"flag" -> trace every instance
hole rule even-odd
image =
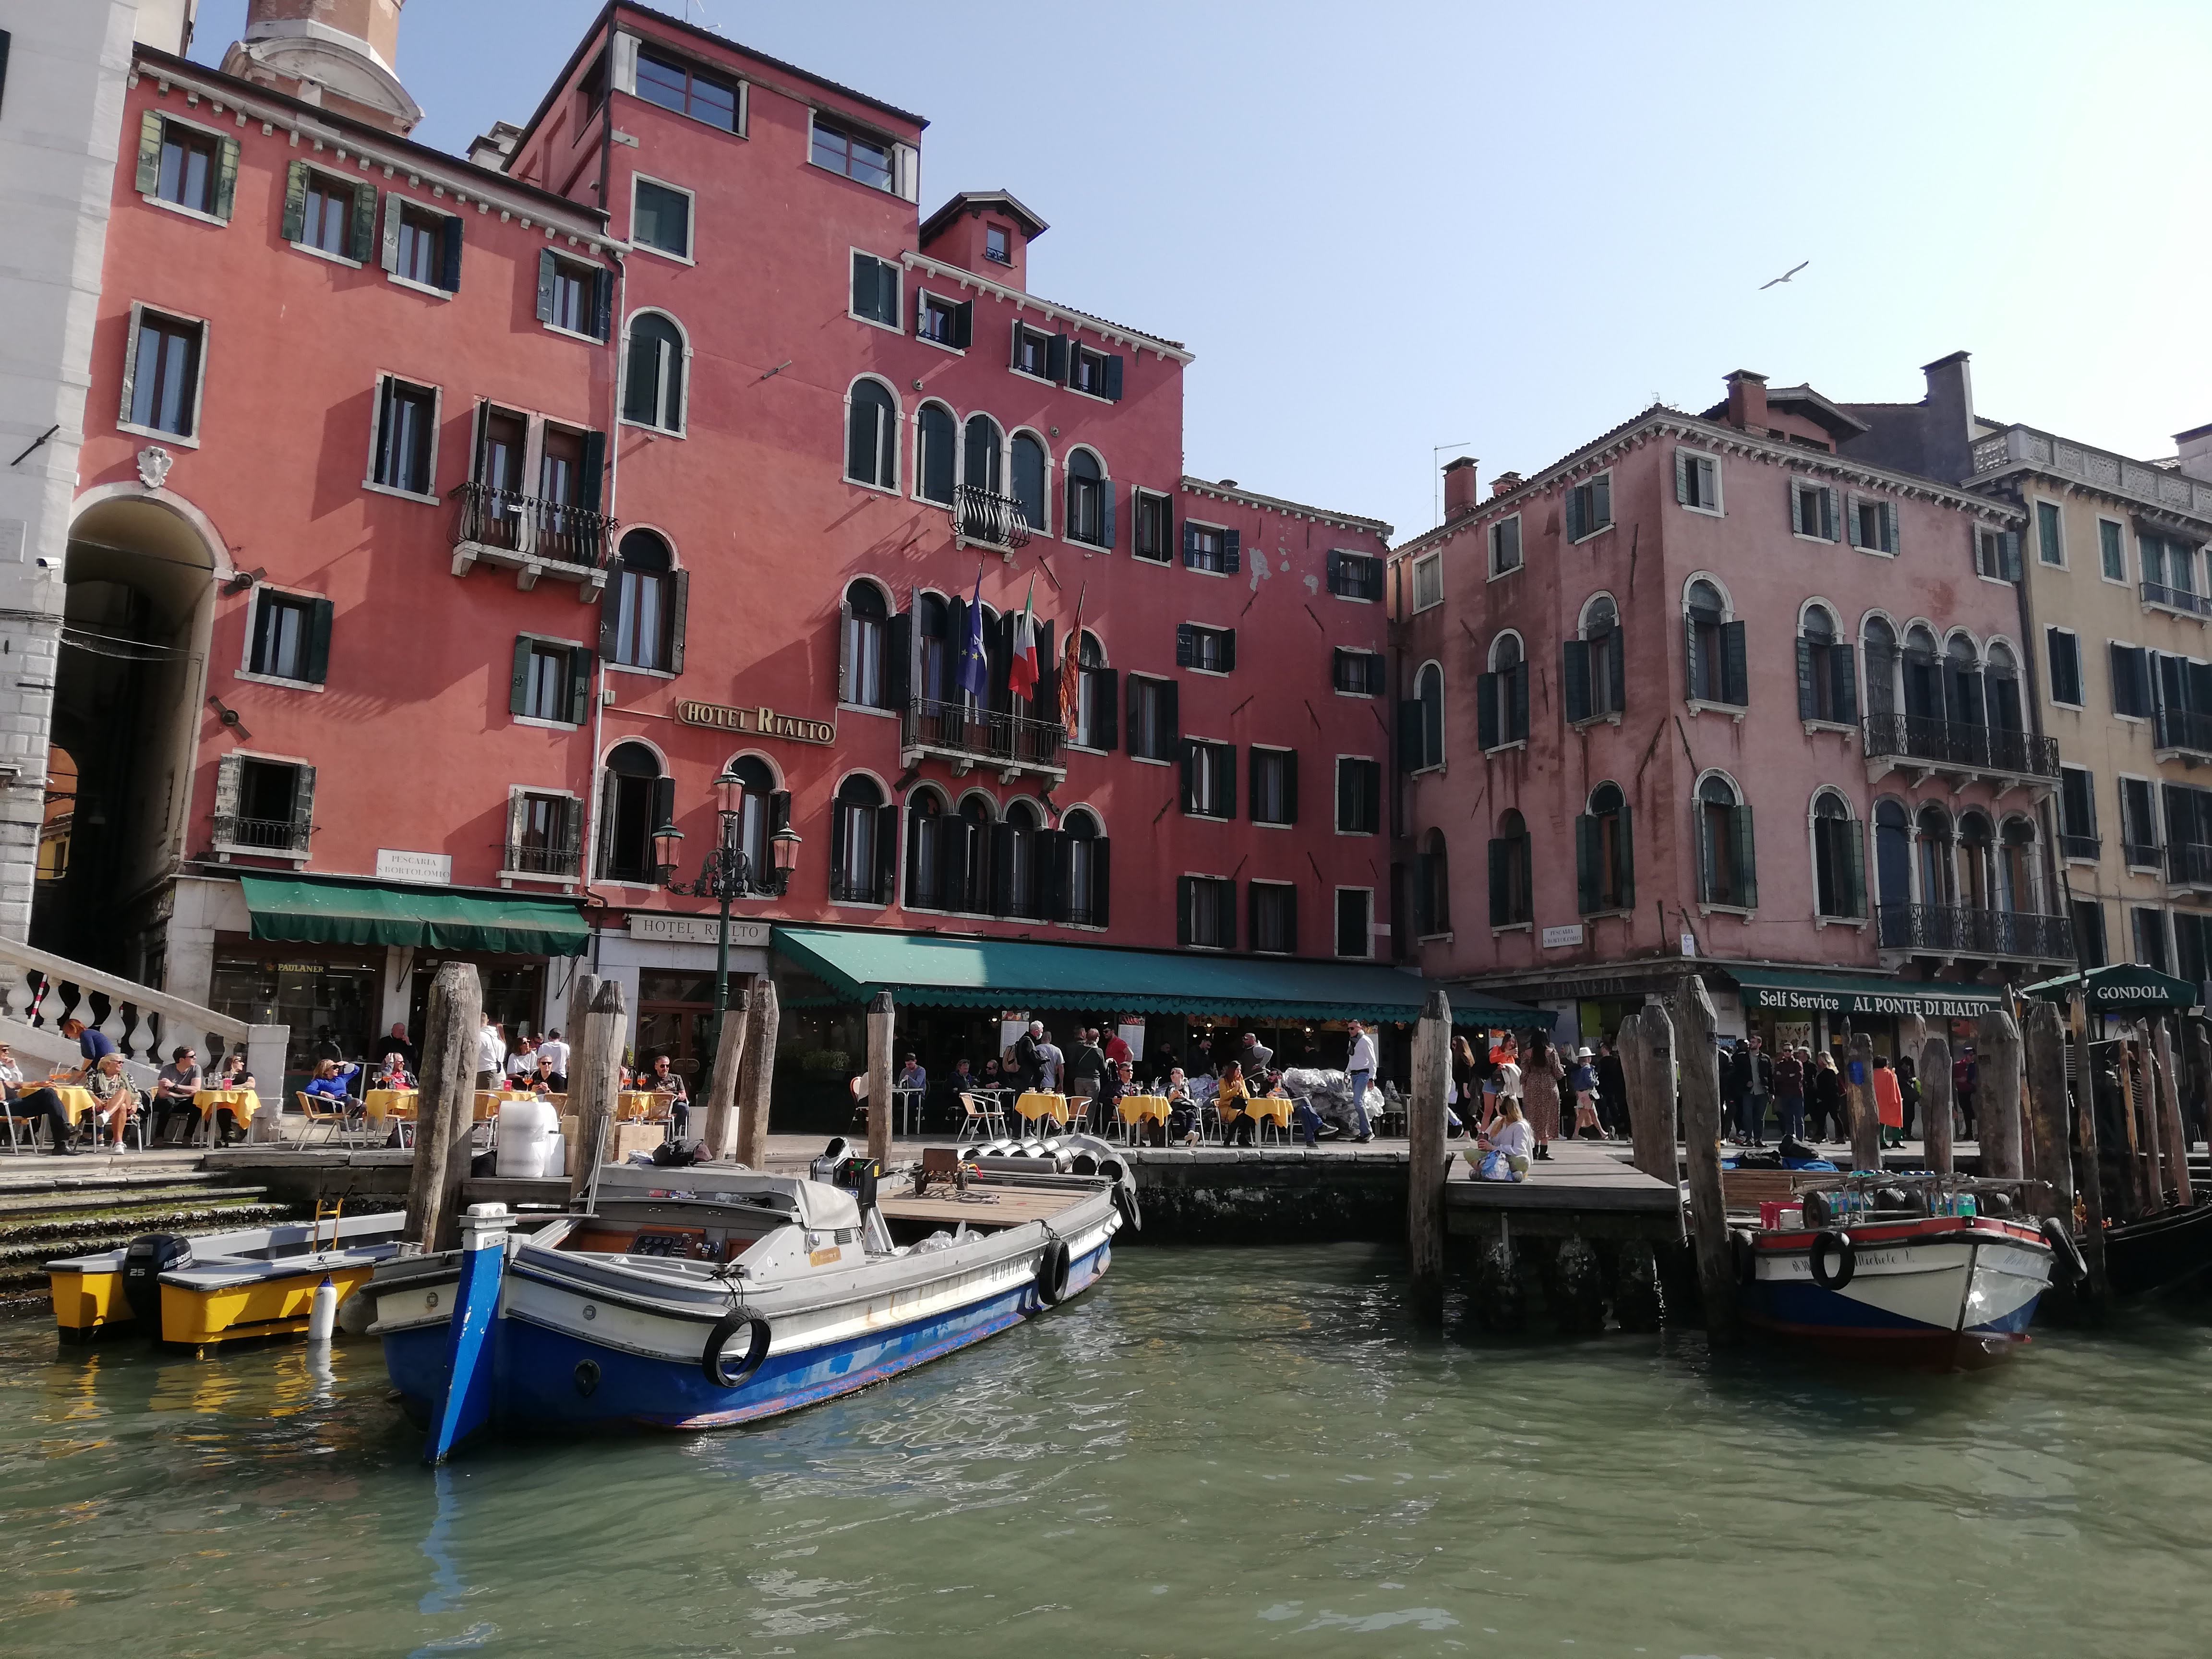
[[[1034,577],[1023,611],[1017,617],[1014,630],[1012,653],[1008,669],[1008,688],[1014,696],[1024,698],[1033,696],[1040,675],[1033,610]]]
[[[1072,740],[1078,728],[1079,710],[1080,646],[1084,598],[1087,595],[1087,580],[1079,593],[1073,623],[1064,647],[1059,687],[1060,720],[1064,731]]]
[[[989,695],[988,665],[984,646],[982,610],[980,596],[981,572],[980,568],[974,597],[968,611],[966,633],[961,647],[954,678],[957,686],[970,694],[979,704],[987,701]]]

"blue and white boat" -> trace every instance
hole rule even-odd
[[[390,1377],[408,1414],[430,1429],[425,1458],[437,1463],[478,1431],[588,1430],[627,1425],[692,1430],[732,1425],[801,1408],[872,1384],[977,1341],[1067,1301],[1106,1273],[1114,1234],[1136,1214],[1133,1182],[1118,1164],[1099,1176],[1072,1175],[1042,1159],[1036,1173],[975,1173],[962,1195],[892,1203],[909,1234],[961,1214],[911,1244],[895,1244],[882,1208],[838,1185],[726,1164],[605,1168],[587,1213],[564,1214],[526,1234],[501,1206],[471,1206],[459,1249],[386,1262],[362,1289],[356,1322],[381,1340]]]

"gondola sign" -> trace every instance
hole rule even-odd
[[[676,704],[676,717],[680,723],[749,735],[757,735],[823,746],[833,745],[837,737],[835,723],[781,714],[768,706],[741,708],[686,700]]]

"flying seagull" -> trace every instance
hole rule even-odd
[[[1782,276],[1761,285],[1759,292],[1774,286],[1790,282],[1796,274],[1805,269],[1810,264],[1809,259],[1801,263]]]

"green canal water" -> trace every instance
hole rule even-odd
[[[297,1346],[201,1364],[117,1346],[87,1359],[31,1319],[0,1322],[0,1652],[11,1659],[356,1655],[802,1656],[2200,1656],[2212,1649],[2212,1302],[2169,1304],[2094,1338],[2045,1332],[2008,1369],[1967,1378],[1848,1374],[1765,1352],[1713,1358],[1695,1334],[1565,1342],[1424,1335],[1406,1320],[1389,1252],[1317,1249],[1123,1251],[1108,1283],[1071,1308],[873,1391],[752,1431],[496,1448],[433,1474],[392,1406],[374,1346],[342,1343],[321,1369]]]

